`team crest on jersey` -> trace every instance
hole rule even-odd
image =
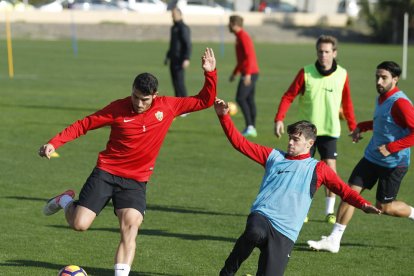
[[[160,121],[164,120],[163,119],[163,112],[159,111],[158,110],[155,114],[156,119]]]

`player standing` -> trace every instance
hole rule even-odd
[[[311,151],[312,156],[317,148],[322,160],[336,172],[337,146],[337,141],[341,131],[339,113],[342,103],[344,115],[347,121],[349,130],[352,131],[356,128],[356,122],[350,93],[349,78],[346,70],[336,62],[337,52],[337,39],[332,36],[321,35],[316,42],[317,61],[302,68],[289,88],[283,95],[274,120],[274,132],[279,139],[284,132],[284,125],[283,121],[288,110],[291,104],[297,96],[299,100],[298,119],[307,120],[315,124],[318,130],[318,136],[315,143],[315,147]],[[336,221],[334,213],[335,201],[335,194],[327,189],[325,189],[326,197],[325,217],[326,221],[332,224]]]

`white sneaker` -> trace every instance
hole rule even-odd
[[[43,209],[43,214],[47,216],[49,216],[56,213],[57,212],[62,208],[59,204],[59,202],[61,198],[63,195],[67,195],[73,198],[75,197],[75,192],[72,190],[68,190],[55,197],[50,199],[46,204]]]
[[[311,240],[307,241],[308,244],[310,248],[311,248],[318,251],[320,250],[324,251],[328,251],[332,253],[338,253],[340,248],[340,242],[338,242],[331,238],[330,237],[322,236],[322,239],[319,241],[313,241]]]

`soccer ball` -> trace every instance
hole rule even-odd
[[[87,276],[87,274],[84,269],[76,265],[69,265],[63,268],[59,271],[58,276]]]
[[[228,102],[229,112],[230,116],[233,116],[237,114],[238,110],[237,104],[236,104],[233,102]]]

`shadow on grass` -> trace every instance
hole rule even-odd
[[[349,248],[353,249],[364,248],[371,248],[371,247],[387,249],[397,249],[397,247],[392,246],[376,245],[360,243],[351,243],[347,242],[349,243],[341,243],[341,248]],[[296,251],[317,251],[312,249],[311,249],[307,243],[296,243],[293,250]],[[318,251],[316,252],[325,253],[332,254],[332,253],[325,251]]]
[[[21,200],[34,201],[40,201],[45,202],[49,200],[51,198],[45,199],[47,198],[30,197],[22,196],[5,196],[0,198],[11,199]]]
[[[153,236],[164,237],[177,238],[185,240],[198,241],[204,240],[217,241],[230,242],[234,243],[237,239],[231,238],[223,237],[207,235],[189,234],[173,233],[163,230],[155,229],[140,229],[138,236]],[[97,228],[91,227],[86,231],[103,231],[115,233],[119,233],[119,228],[107,228],[103,227]],[[59,229],[66,229],[71,230],[69,226],[59,225],[49,225],[52,227]]]
[[[46,109],[52,110],[56,110],[75,111],[84,111],[89,112],[91,113],[96,111],[97,109],[90,108],[74,107],[57,106],[53,105],[40,105],[20,104],[10,104],[0,103],[0,106],[3,107],[24,108],[31,109],[35,109],[48,110]]]
[[[201,214],[219,216],[243,216],[247,218],[248,214],[241,214],[227,213],[211,211],[204,210],[198,209],[190,208],[179,206],[171,206],[153,205],[149,204],[148,206],[147,204],[147,210],[152,210],[166,212],[184,213],[193,214]]]
[[[223,216],[229,216],[246,217],[249,215],[247,214],[239,214],[219,212],[191,208],[180,206],[171,206],[153,205],[149,204],[148,206],[147,204],[147,210],[151,210],[165,212],[170,212],[186,214],[206,215]],[[45,202],[51,198],[48,198],[28,197],[26,196],[6,196],[1,198],[12,199],[20,200],[37,201],[41,201]],[[112,207],[114,207],[113,206],[112,202],[109,202],[107,206]]]
[[[29,267],[44,268],[52,270],[56,270],[57,272],[63,267],[68,264],[56,264],[48,262],[37,261],[29,260],[9,260],[4,263],[0,263],[0,267]],[[95,267],[81,266],[89,275],[104,276],[113,276],[114,272],[112,269],[97,268]],[[132,276],[159,276],[164,275],[175,276],[179,276],[179,274],[168,274],[152,272],[135,272],[131,271],[129,275]]]

